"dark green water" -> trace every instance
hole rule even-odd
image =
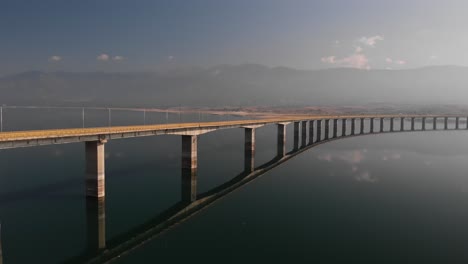
[[[468,152],[467,131],[430,131],[424,132],[365,136],[339,140],[313,147],[218,200],[186,220],[172,227],[118,259],[115,263],[269,263],[466,263],[468,238]],[[62,145],[0,151],[0,211],[3,263],[63,263],[78,259],[92,251],[88,238],[94,236],[87,227],[86,200],[84,196],[84,144]],[[106,181],[105,224],[106,242],[111,242],[148,221],[180,201],[180,138],[176,136],[153,137],[110,141],[106,146]],[[218,131],[200,136],[199,143],[198,193],[203,193],[231,179],[243,171],[243,129]],[[257,130],[256,166],[269,161],[276,155],[276,126],[267,126]],[[288,126],[288,151],[292,149],[292,126]]]

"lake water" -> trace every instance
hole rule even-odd
[[[428,131],[362,136],[338,140],[312,147],[220,198],[196,213],[136,246],[126,254],[116,259],[115,263],[185,263],[190,262],[221,263],[467,263],[468,227],[468,152],[467,131]],[[90,210],[94,210],[84,196],[84,144],[68,144],[0,151],[0,205],[2,263],[62,263],[79,262],[96,253],[96,230],[89,227]],[[110,141],[106,147],[105,241],[108,246],[135,230],[146,230],[148,223],[181,201],[180,136],[158,136]],[[215,131],[199,137],[197,193],[205,193],[243,173],[244,130],[239,129]],[[268,162],[276,156],[276,127],[271,125],[256,129],[256,167]],[[41,124],[58,125],[54,120],[35,118],[12,118],[15,114],[11,113],[10,129],[32,129]],[[292,124],[287,127],[287,150],[292,151]],[[135,121],[136,117],[113,115],[114,120],[122,119],[121,124]],[[106,113],[95,117],[97,126],[106,120]],[[199,119],[198,115],[181,117],[186,121]],[[70,118],[79,127],[81,120],[77,113],[77,120]],[[219,117],[205,116],[205,120],[218,120]],[[165,120],[163,114],[154,120]]]

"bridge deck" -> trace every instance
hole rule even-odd
[[[458,117],[454,115],[356,115],[296,115],[292,116],[283,116],[276,118],[249,120],[209,122],[183,123],[166,124],[131,126],[102,127],[88,128],[54,129],[48,130],[16,131],[0,133],[0,149],[23,147],[42,145],[70,143],[88,141],[114,139],[145,136],[171,134],[185,134],[209,132],[213,130],[258,125],[262,125],[286,122],[291,122],[307,120],[354,118],[409,118],[413,117],[418,118],[424,117],[428,118],[437,117]]]

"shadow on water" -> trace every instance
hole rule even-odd
[[[198,194],[189,193],[197,188],[192,186],[197,183],[192,181],[194,176],[196,180],[196,173],[191,177],[185,177],[182,174],[182,196],[180,201],[155,216],[146,222],[113,239],[106,241],[105,236],[105,200],[87,199],[87,208],[88,249],[79,256],[67,260],[62,263],[108,263],[130,253],[165,232],[188,219],[230,193],[260,177],[271,170],[304,152],[319,145],[333,141],[348,138],[363,136],[368,136],[381,134],[441,131],[441,130],[405,130],[401,131],[363,132],[357,134],[353,133],[330,138],[318,132],[315,136],[320,138],[308,143],[304,143],[291,151],[283,155],[279,154],[269,161],[257,167],[252,171],[246,170],[228,181],[203,193]],[[456,128],[442,131],[447,131],[466,130],[458,127]],[[329,132],[327,128],[326,133]]]

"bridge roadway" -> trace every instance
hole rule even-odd
[[[398,118],[444,118],[465,117],[467,116],[447,115],[296,115],[294,116],[282,116],[275,118],[248,120],[210,122],[186,123],[160,124],[155,125],[123,126],[84,128],[58,129],[22,131],[0,132],[0,149],[14,148],[57,144],[116,139],[135,137],[161,135],[197,135],[221,129],[236,128],[255,126],[279,123],[286,123],[302,121],[333,119],[361,119]]]

